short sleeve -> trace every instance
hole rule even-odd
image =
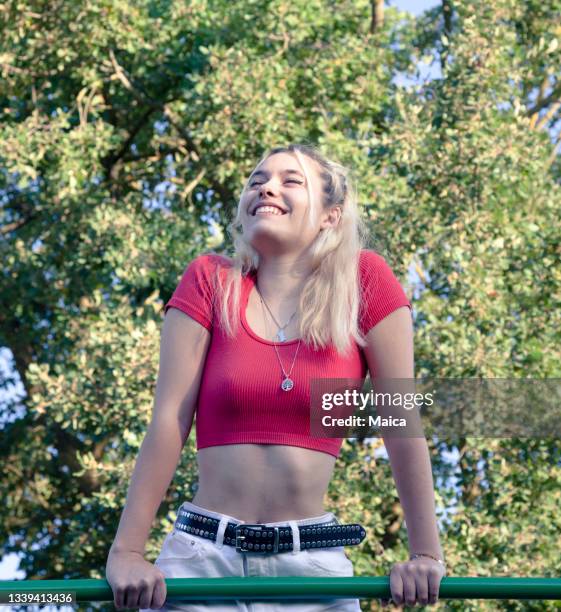
[[[361,302],[359,320],[360,331],[365,335],[378,323],[389,314],[400,307],[406,306],[411,310],[411,305],[400,283],[383,257],[372,250],[363,250],[360,255],[359,269],[361,288]]]
[[[169,308],[176,308],[182,311],[211,331],[213,326],[212,316],[213,312],[213,271],[212,258],[208,255],[201,255],[192,261],[185,270],[178,285],[164,308],[164,315]]]

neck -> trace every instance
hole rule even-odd
[[[274,305],[282,307],[288,305],[298,303],[300,294],[312,270],[308,261],[301,257],[276,256],[273,258],[261,257],[259,268],[257,272],[257,283],[260,293],[270,306]]]

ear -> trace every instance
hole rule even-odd
[[[320,226],[321,230],[329,228],[333,228],[337,226],[341,218],[342,210],[340,206],[334,206],[325,213],[322,219]]]

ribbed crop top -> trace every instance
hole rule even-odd
[[[227,258],[217,254],[205,254],[197,257],[187,266],[177,287],[164,309],[178,308],[212,333],[200,386],[195,414],[197,450],[212,446],[249,443],[290,445],[326,452],[338,458],[344,438],[320,438],[310,436],[310,380],[325,378],[365,379],[368,369],[363,350],[355,342],[348,356],[342,358],[332,346],[316,351],[305,343],[301,344],[291,376],[295,386],[289,393],[279,388],[283,378],[272,342],[257,336],[248,325],[245,314],[250,293],[255,284],[255,273],[243,277],[240,299],[240,321],[236,336],[230,340],[225,333],[215,333],[219,326],[218,314],[213,306],[213,282],[216,266],[220,266],[220,275],[231,265]],[[364,334],[397,308],[411,305],[399,282],[382,256],[369,249],[360,253],[359,270],[362,298],[359,316],[359,327]],[[276,345],[286,370],[291,365],[298,339]]]

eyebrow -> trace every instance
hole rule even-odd
[[[298,170],[292,169],[286,169],[281,172],[284,174],[294,174],[298,175],[303,178],[305,178],[303,174]],[[266,177],[267,175],[266,171],[259,170],[250,175],[249,180],[257,176],[262,176]]]

